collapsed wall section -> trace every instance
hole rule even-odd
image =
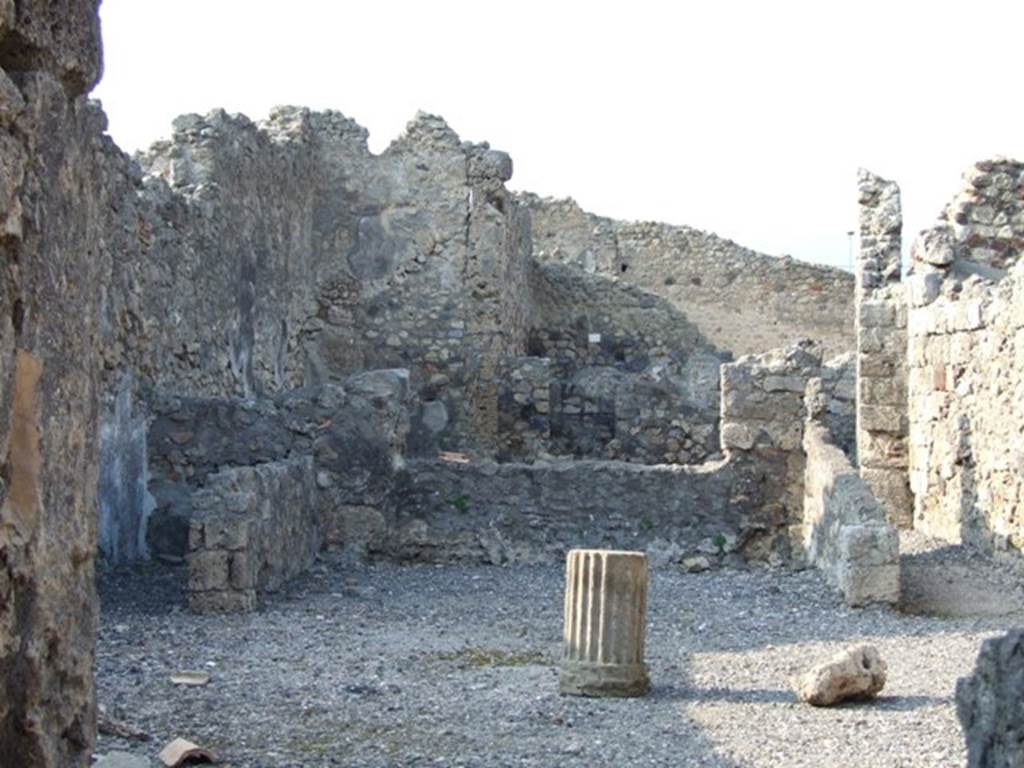
[[[529,331],[528,357],[508,359],[501,373],[500,411],[501,459],[530,460],[544,454],[658,463],[698,463],[718,452],[719,354],[686,317],[665,300],[603,276],[589,275],[566,265],[533,262],[530,292],[533,305]]]
[[[1024,236],[1024,164],[1002,160],[980,162],[965,174],[965,184],[936,227],[921,234],[914,246],[910,294],[909,334],[910,458],[916,527],[949,541],[967,543],[985,550],[1020,552],[1024,547],[1019,511],[1024,500],[1024,408],[1024,267],[1019,259]]]
[[[850,351],[854,344],[852,275],[841,270],[758,253],[710,233],[688,227],[649,222],[621,222],[587,213],[571,200],[543,199],[531,194],[519,194],[520,201],[529,209],[533,222],[534,256],[540,260],[571,264],[588,272],[614,277],[664,298],[686,314],[716,347],[741,355],[789,345],[807,337],[818,341],[827,357]]]

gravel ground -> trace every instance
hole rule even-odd
[[[563,569],[324,564],[247,616],[194,616],[183,610],[184,570],[157,567],[101,575],[102,623],[97,652],[98,699],[105,716],[151,736],[146,744],[101,734],[97,753],[120,749],[151,756],[179,734],[214,750],[228,766],[767,766],[958,766],[966,761],[953,696],[956,678],[970,672],[982,639],[1024,622],[1024,604],[1015,570],[909,537],[904,545],[910,613],[879,609],[847,610],[815,571],[727,570],[690,575],[667,569],[652,572],[649,591],[647,656],[653,691],[641,700],[594,700],[558,696],[556,665],[561,645]],[[790,675],[853,642],[874,642],[889,665],[889,683],[876,701],[825,710],[797,703],[789,688]],[[207,686],[172,686],[171,672],[199,669],[211,673]]]

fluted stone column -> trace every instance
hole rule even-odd
[[[648,576],[646,555],[638,552],[576,549],[567,554],[565,599],[564,650],[559,681],[561,693],[574,695],[620,697],[641,696],[647,691],[649,683],[644,658],[646,598]]]

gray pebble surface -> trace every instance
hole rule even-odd
[[[959,766],[966,762],[953,694],[956,678],[970,672],[982,640],[1021,622],[1021,612],[961,617],[912,615],[882,608],[846,609],[816,571],[720,570],[690,575],[670,568],[651,571],[646,648],[653,690],[645,698],[621,700],[571,698],[557,694],[557,662],[561,648],[563,569],[556,567],[492,567],[365,565],[324,562],[248,615],[194,616],[183,609],[185,570],[154,566],[100,576],[102,623],[97,650],[98,701],[105,716],[149,734],[146,744],[101,734],[96,753],[124,750],[151,758],[177,735],[214,750],[226,766],[698,766],[767,768],[771,766]],[[789,677],[852,643],[875,643],[889,667],[889,682],[876,701],[819,710],[797,702]],[[212,677],[205,687],[174,686],[168,676],[180,670],[204,670]]]

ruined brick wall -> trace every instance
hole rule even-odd
[[[103,290],[112,275],[103,237],[116,204],[102,166],[104,117],[84,96],[101,74],[97,2],[74,0],[58,4],[30,1],[0,4],[0,329],[0,752],[1,760],[44,768],[87,765],[95,736],[95,707],[92,674],[97,609],[93,580],[96,533],[96,484],[98,475],[99,335]]]
[[[912,525],[910,489],[908,484],[907,407],[907,313],[904,287],[901,282],[901,252],[902,218],[899,189],[895,183],[861,169],[858,179],[860,222],[860,248],[857,259],[857,282],[855,295],[857,360],[857,457],[862,477],[885,508],[894,524],[906,528]]]
[[[1020,209],[1024,186],[1024,165],[1008,161],[980,162],[965,174],[965,184],[936,227],[923,233],[914,246],[909,291],[909,392],[911,485],[914,495],[915,526],[952,542],[965,542],[984,549],[1020,551],[1024,546],[1024,532],[1018,514],[1024,499],[1024,450],[1021,445],[1024,423],[1024,273],[1019,253],[1024,223]]]
[[[533,220],[534,255],[539,259],[574,264],[587,271],[612,276],[663,297],[687,314],[712,343],[737,355],[763,351],[808,338],[820,341],[826,357],[853,350],[852,275],[837,269],[761,254],[709,233],[687,227],[653,223],[627,223],[596,216],[582,210],[573,200],[550,200],[523,193],[519,198],[530,210]]]
[[[106,402],[102,424],[101,547],[109,560],[131,559],[145,553],[146,484],[116,460],[130,454],[146,466],[144,432],[153,402],[166,394],[205,397],[267,397],[298,387],[339,380],[366,369],[407,368],[422,405],[414,415],[413,452],[432,453],[440,447],[477,448],[492,453],[497,439],[497,369],[502,356],[525,352],[528,295],[529,219],[503,188],[512,166],[506,154],[463,142],[440,118],[420,114],[379,157],[367,149],[367,131],[338,113],[282,107],[261,124],[220,111],[177,118],[172,136],[140,156],[141,169],[112,147],[107,161],[122,183],[111,249],[116,266],[102,303]]]
[[[820,373],[820,354],[812,345],[806,344],[743,359],[722,366],[722,446],[727,458],[687,465],[649,465],[597,460],[517,462],[410,460],[395,488],[396,503],[379,538],[381,553],[400,559],[433,562],[558,562],[568,548],[582,545],[649,549],[661,561],[674,561],[693,554],[724,557],[732,553],[751,560],[781,564],[793,558],[793,536],[800,533],[803,499],[803,393],[808,379]]]
[[[535,458],[540,452],[590,458],[609,458],[650,463],[697,463],[718,452],[719,354],[684,315],[663,299],[601,276],[585,274],[564,265],[534,263],[530,294],[533,302],[528,344],[531,356],[503,373],[501,399],[501,457],[520,460]]]
[[[194,499],[209,485],[211,477],[228,470],[313,457],[316,475],[314,494],[318,517],[317,525],[327,546],[344,544],[344,526],[360,525],[358,517],[378,518],[390,502],[389,496],[409,429],[409,392],[407,371],[357,373],[341,382],[293,390],[272,399],[162,397],[153,404],[154,419],[147,435],[153,508],[144,526],[150,553],[167,558],[180,558],[186,554],[188,525],[195,509]]]

